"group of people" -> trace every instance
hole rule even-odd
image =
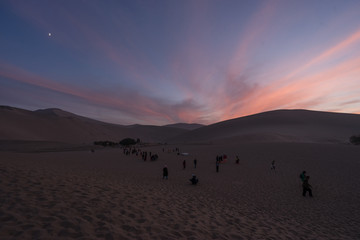
[[[177,147],[175,148],[169,149],[171,148],[168,149],[162,148],[162,152],[166,152],[169,153],[173,152],[178,154],[179,152],[180,154],[180,149]]]
[[[224,162],[227,158],[227,156],[225,155],[217,155],[216,158],[216,172],[219,172],[220,163]],[[199,180],[194,173],[193,175],[192,173],[192,179],[191,177],[190,182],[194,185],[196,185],[197,184]],[[163,169],[163,179],[168,179],[168,169],[166,165],[165,165]],[[195,169],[197,166],[197,161],[196,157],[193,161],[194,167]],[[184,171],[186,168],[186,160],[182,160],[184,161],[182,163]],[[239,164],[240,159],[238,158],[240,157],[236,156],[236,164]]]
[[[312,191],[312,187],[309,183],[310,176],[306,176],[306,171],[304,171],[300,174],[300,178],[302,183],[302,188],[303,190],[302,195],[305,197],[308,191],[310,197],[313,197]],[[199,181],[195,174],[192,174],[192,177],[189,179],[192,185],[196,185]],[[222,157],[218,156],[216,158],[216,172],[219,172],[219,166],[223,159]],[[168,171],[167,165],[165,165],[163,169],[163,179],[167,180],[169,172]],[[271,163],[271,170],[275,171],[275,161],[274,159]],[[197,160],[196,157],[193,161],[195,169],[197,166]],[[183,169],[187,168],[186,167],[186,160],[184,160],[183,163]],[[239,164],[239,158],[240,157],[236,156],[236,164]]]
[[[219,169],[220,163],[226,160],[227,156],[225,155],[216,156],[216,172],[219,172]],[[163,169],[163,179],[167,180],[168,178],[168,173],[169,175],[168,169],[166,164]],[[193,178],[189,179],[192,184],[192,185],[196,185],[199,181],[199,180],[194,173],[193,175],[192,173],[192,177]],[[196,157],[193,161],[194,167],[195,168],[197,168],[197,161]],[[186,168],[186,160],[182,160],[184,161],[182,163],[184,171]],[[236,156],[236,163],[239,164],[239,160],[240,161],[238,156]]]
[[[192,185],[196,185],[199,181],[199,180],[194,173],[193,175],[192,173],[192,177],[193,178],[189,179]],[[163,179],[167,180],[168,178],[168,173],[169,175],[168,169],[166,164],[163,169]],[[194,161],[195,167],[196,169],[196,164],[197,160],[196,159]]]
[[[195,169],[197,166],[197,161],[196,157],[193,161],[194,167]],[[183,168],[185,171],[186,167],[186,160],[183,160]]]
[[[300,178],[302,182],[302,187],[303,191],[302,194],[305,198],[307,192],[309,192],[309,196],[312,197],[313,197],[312,192],[312,187],[309,183],[310,176],[307,176],[305,170],[300,174]],[[270,170],[275,171],[275,161],[274,159],[271,163],[271,165]]]

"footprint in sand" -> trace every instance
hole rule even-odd
[[[140,220],[139,218],[136,222],[141,224],[146,222],[146,219],[142,218]]]

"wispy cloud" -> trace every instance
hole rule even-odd
[[[265,86],[259,87],[249,95],[239,100],[244,103],[241,108],[240,107],[236,113],[238,115],[246,115],[274,109],[289,108],[317,108],[317,106],[326,105],[335,106],[339,103],[331,99],[334,92],[342,92],[345,94],[355,88],[360,88],[360,82],[356,79],[351,78],[351,79],[344,82],[342,79],[347,79],[348,75],[355,73],[359,73],[360,69],[360,58],[350,59],[328,69],[303,77],[298,77],[291,80],[293,81],[283,81],[288,77],[272,82]]]

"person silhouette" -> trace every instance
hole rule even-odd
[[[196,185],[197,184],[199,180],[194,173],[193,175],[192,173],[192,177],[193,178],[189,179],[192,184],[192,185]]]
[[[274,170],[275,172],[275,161],[274,159],[271,163],[271,170]]]
[[[167,181],[168,177],[168,169],[166,164],[163,169],[163,179],[166,179]]]
[[[306,177],[303,182],[302,187],[303,185],[303,194],[304,198],[306,196],[306,192],[309,192],[309,196],[312,197],[313,197],[312,192],[312,187],[309,183],[308,181],[309,181],[310,176],[306,176]]]

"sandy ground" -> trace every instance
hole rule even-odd
[[[164,146],[147,147],[142,149],[159,155],[158,161],[145,161],[136,155],[124,156],[122,149],[111,149],[97,150],[93,153],[85,151],[23,153],[4,151],[0,151],[0,239],[264,239],[360,239],[360,147],[336,144],[274,143],[244,143],[235,145],[199,145],[165,146],[165,152],[161,151]],[[306,170],[311,177],[310,182],[313,186],[313,198],[303,197],[299,176],[302,170]],[[215,170],[215,158],[217,154],[226,154],[229,158],[226,163],[221,163],[219,174]],[[194,172],[201,180],[197,186],[190,185],[189,179]],[[179,146],[181,152],[189,152],[190,156],[180,156],[169,150]],[[169,170],[169,180],[162,180],[162,168],[166,164]],[[276,160],[276,171],[270,171],[270,162]],[[196,157],[199,165],[194,169],[192,160]],[[235,154],[240,156],[240,164],[235,164]],[[187,169],[182,169],[182,160],[187,160]]]

